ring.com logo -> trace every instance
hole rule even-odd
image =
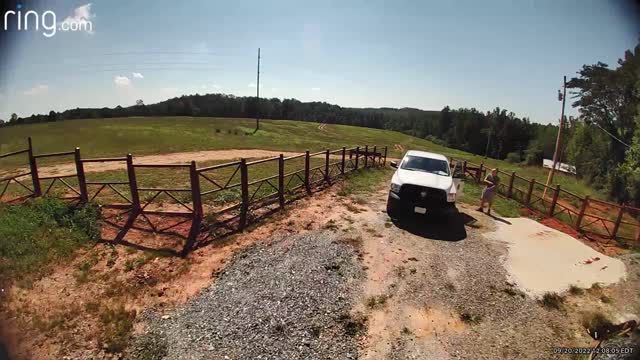
[[[15,10],[9,10],[4,13],[4,30],[30,31],[39,31],[42,27],[42,35],[49,38],[54,36],[58,31],[63,32],[82,32],[93,33],[93,24],[90,19],[92,16],[90,12],[91,3],[75,9],[74,15],[66,18],[61,22],[57,21],[56,13],[50,10],[40,13],[34,10],[27,10],[23,4],[18,3]]]

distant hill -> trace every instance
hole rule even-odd
[[[183,116],[196,117],[255,118],[257,113],[264,119],[309,121],[393,130],[435,142],[442,145],[478,154],[486,154],[491,157],[505,159],[509,153],[516,153],[510,158],[523,159],[528,156],[531,163],[541,163],[543,156],[552,156],[556,126],[533,124],[526,118],[520,118],[504,109],[497,108],[490,112],[484,113],[473,108],[469,109],[465,108],[453,110],[446,107],[440,111],[424,110],[413,108],[360,108],[344,107],[324,102],[304,102],[294,99],[260,99],[259,108],[255,97],[242,97],[226,94],[196,94],[177,97],[153,104],[145,104],[140,99],[135,106],[108,108],[76,108],[57,113],[52,111],[47,114],[36,115],[11,121],[4,126],[79,119],[117,118],[142,116],[149,117]],[[536,146],[532,151],[528,151],[532,142]],[[489,140],[491,146],[487,146]]]

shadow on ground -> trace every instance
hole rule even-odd
[[[431,240],[452,241],[459,241],[465,239],[467,236],[465,225],[472,225],[477,221],[474,217],[456,210],[454,213],[447,215],[428,215],[426,216],[414,214],[408,215],[401,219],[393,220],[394,225],[417,236],[423,237]]]

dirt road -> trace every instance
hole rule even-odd
[[[259,158],[276,157],[283,153],[286,156],[298,155],[298,153],[253,149],[231,149],[227,150],[217,150],[175,153],[141,156],[134,156],[135,163],[144,164],[182,164],[194,161],[201,162],[205,161],[228,160],[230,161],[242,158]],[[40,176],[51,176],[65,174],[73,174],[76,172],[75,163],[64,163],[60,164],[38,167]],[[126,169],[126,162],[87,163],[83,165],[85,172],[101,172],[105,171]],[[15,170],[16,173],[29,171],[25,168]],[[0,175],[4,174],[0,170]]]

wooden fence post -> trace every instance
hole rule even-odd
[[[548,215],[549,217],[553,217],[554,215],[555,209],[559,195],[560,191],[560,185],[556,185],[556,186],[552,199],[550,206]]]
[[[280,153],[279,159],[279,163],[278,184],[278,190],[279,202],[280,208],[284,208],[285,204],[284,187],[284,155]]]
[[[374,168],[377,165],[376,158],[377,145],[376,147],[374,144],[373,152],[372,161]]]
[[[33,188],[35,197],[39,197],[42,196],[41,187],[38,172],[36,160],[34,156],[31,136],[28,139],[28,155],[32,180]]]
[[[130,191],[131,193],[132,208],[135,213],[140,213],[141,207],[136,177],[132,154],[128,153],[127,156],[127,171]]]
[[[190,173],[192,200],[193,204],[194,218],[198,219],[202,218],[204,213],[201,195],[198,171],[197,173],[196,161],[191,161],[190,166]]]
[[[462,171],[464,175],[466,175],[467,169],[467,162],[465,159],[463,162],[463,166]]]
[[[528,206],[529,206],[531,199],[532,194],[535,183],[535,178],[532,178],[530,181],[528,190],[526,196],[525,201],[525,205]]]
[[[507,198],[511,198],[512,196],[513,190],[513,186],[516,174],[515,172],[512,172],[509,182],[507,193]]]
[[[344,146],[342,149],[342,154],[341,171],[341,175],[344,175],[345,171],[345,163],[346,153],[346,149]]]
[[[584,217],[585,212],[589,202],[589,197],[587,194],[583,200],[583,202],[579,213],[577,217],[576,222],[575,228],[577,231],[581,231],[580,230],[581,223]]]
[[[240,215],[240,229],[244,228],[247,224],[247,218],[249,207],[249,200],[248,177],[248,170],[246,162],[246,159],[242,158],[240,163],[241,183],[241,199],[242,199]]]
[[[325,155],[325,179],[326,183],[330,185],[331,183],[329,174],[330,168],[329,169],[330,157],[330,151],[331,150],[327,149]]]
[[[359,160],[359,147],[356,147],[356,151],[355,164],[354,170],[358,170]]]
[[[368,145],[365,145],[364,160],[364,168],[367,168],[368,166]]]
[[[624,215],[625,205],[622,205],[620,208],[618,215],[615,222],[613,231],[611,237],[611,239],[615,239]]]
[[[479,182],[481,181],[481,178],[483,170],[483,167],[484,165],[482,161],[477,169],[476,174],[476,181]]]
[[[305,155],[305,159],[304,180],[304,185],[306,190],[309,194],[311,193],[310,182],[310,177],[309,179],[310,173],[310,154],[309,150],[306,150]]]
[[[388,149],[387,146],[385,146],[384,153],[383,166],[386,166],[387,153]]]
[[[78,180],[78,184],[80,192],[80,200],[85,203],[88,202],[88,191],[86,182],[86,178],[83,164],[81,160],[80,148],[76,146],[74,156],[77,174]]]

